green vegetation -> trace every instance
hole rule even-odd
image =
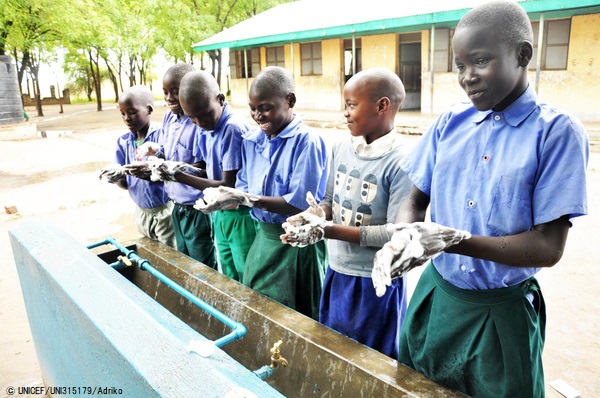
[[[69,79],[68,87],[75,96],[81,95],[97,102],[98,110],[102,110],[102,100],[101,86],[103,81],[110,81],[116,97],[127,87],[137,84],[144,84],[156,76],[149,76],[153,57],[161,52],[171,61],[194,63],[199,57],[200,69],[205,69],[203,58],[193,53],[192,45],[229,27],[276,5],[291,0],[71,0],[0,0],[0,55],[11,55],[17,62],[19,87],[27,74],[27,85],[31,81],[39,115],[43,115],[42,111],[38,76],[40,65],[52,61],[58,52],[65,53],[65,72]],[[209,52],[211,73],[220,81],[221,54],[218,50]]]

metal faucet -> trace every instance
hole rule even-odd
[[[270,367],[274,369],[277,369],[281,364],[285,367],[289,366],[288,365],[288,361],[285,358],[281,356],[280,351],[280,347],[282,343],[281,339],[279,341],[275,343],[271,350],[270,350],[272,354],[271,359],[271,363]]]

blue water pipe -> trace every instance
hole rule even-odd
[[[121,244],[115,239],[108,236],[105,240],[86,246],[90,249],[103,245],[110,244],[114,246],[125,255],[127,260],[153,275],[175,291],[189,300],[197,306],[204,310],[227,326],[233,330],[230,333],[214,341],[214,343],[217,347],[221,347],[233,341],[243,338],[246,333],[246,327],[242,324],[234,320],[221,312],[204,301],[200,299],[165,275],[152,266],[147,259],[142,258],[133,250],[128,249]],[[125,263],[125,259],[122,259],[109,265],[114,268],[123,268],[129,265]]]
[[[266,365],[264,366],[263,366],[257,370],[253,371],[254,374],[261,379],[264,380],[271,376],[274,372],[276,370],[272,366]]]

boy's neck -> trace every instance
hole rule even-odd
[[[376,140],[388,134],[392,131],[394,127],[393,123],[390,124],[382,127],[378,129],[374,132],[369,133],[364,135],[365,140],[369,145]]]
[[[149,129],[150,123],[149,123],[143,127],[143,128],[136,132],[133,132],[136,137],[136,140],[144,139],[146,136]]]

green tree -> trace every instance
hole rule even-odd
[[[209,15],[214,16],[216,24],[216,31],[211,34],[215,34],[223,30],[258,14],[279,4],[288,2],[291,0],[212,0],[204,3],[204,8],[203,12]],[[213,50],[208,52],[208,55],[211,60],[211,72],[215,77],[220,85],[221,81],[222,61],[222,50]],[[198,41],[202,40],[205,37],[200,37]]]
[[[25,70],[28,69],[34,82],[34,93],[38,115],[43,116],[39,84],[39,68],[45,53],[59,42],[61,29],[65,26],[65,17],[70,3],[65,0],[1,0],[0,23],[0,51],[4,53],[10,50],[16,60],[18,81],[20,88],[23,81]]]
[[[151,16],[152,24],[156,27],[155,34],[158,42],[169,58],[176,62],[183,62],[194,63],[194,54],[192,46],[199,38],[204,38],[218,32],[215,17],[204,13],[202,6],[202,2],[195,0],[165,0],[157,3],[154,12]]]

